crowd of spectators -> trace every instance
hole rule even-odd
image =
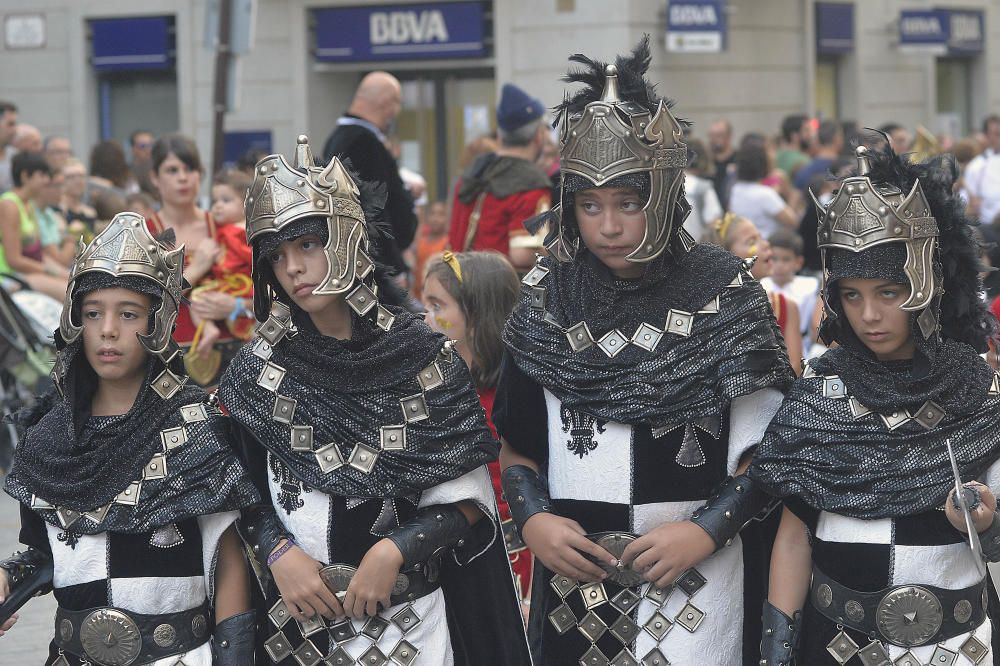
[[[144,215],[154,233],[170,232],[187,250],[186,280],[193,286],[178,323],[177,340],[189,348],[189,372],[200,384],[213,385],[237,347],[252,334],[250,254],[245,244],[242,203],[258,154],[250,155],[212,180],[210,208],[201,205],[205,171],[194,141],[177,133],[160,136],[141,128],[130,133],[127,149],[113,139],[96,143],[83,162],[66,136],[45,136],[34,126],[20,121],[16,105],[0,100],[0,269],[8,289],[27,288],[62,300],[78,239],[89,239],[116,214],[127,210]],[[685,192],[691,211],[683,226],[697,241],[718,243],[741,257],[756,257],[754,272],[768,291],[793,355],[813,356],[825,349],[815,334],[823,310],[819,294],[821,271],[815,236],[817,221],[813,200],[829,202],[838,179],[854,168],[854,146],[889,141],[895,151],[919,159],[934,151],[953,154],[957,185],[970,215],[978,219],[994,266],[1000,261],[1000,115],[986,117],[979,131],[957,141],[934,137],[925,130],[887,122],[876,131],[859,130],[856,124],[795,114],[784,117],[771,134],[751,132],[736,138],[732,124],[723,117],[709,124],[704,137],[689,133]],[[399,165],[399,141],[392,133],[402,105],[400,82],[384,71],[366,75],[323,148],[321,158],[344,157],[365,180],[385,184],[387,197],[380,259],[398,272],[400,284],[409,288],[417,308],[424,268],[443,250],[493,250],[503,254],[520,273],[528,270],[541,246],[544,229],[525,229],[523,223],[559,201],[559,153],[541,102],[516,86],[505,84],[497,110],[497,132],[470,140],[452,174],[448,198],[432,199],[423,177]],[[1000,295],[1000,277],[986,277],[990,298]]]

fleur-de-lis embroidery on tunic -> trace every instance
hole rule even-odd
[[[606,432],[606,425],[607,421],[598,419],[587,414],[571,410],[564,406],[559,410],[564,432],[569,434],[570,438],[567,442],[567,449],[582,458],[597,448],[598,443],[595,439],[595,434],[601,434]]]
[[[67,529],[57,534],[57,539],[62,542],[66,543],[66,545],[75,550],[76,545],[79,543],[80,535],[74,531]]]
[[[274,481],[279,484],[280,489],[277,495],[277,501],[288,514],[304,506],[304,501],[300,498],[303,488],[301,483],[291,475],[290,471],[274,456],[269,456],[269,461]],[[311,489],[306,487],[305,491],[310,493]]]

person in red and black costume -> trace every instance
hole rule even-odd
[[[450,246],[454,252],[474,250],[496,250],[507,256],[518,271],[525,272],[534,264],[535,253],[542,248],[524,227],[523,222],[548,210],[551,205],[551,183],[549,177],[535,164],[545,144],[547,129],[544,122],[544,107],[541,101],[512,84],[504,84],[496,114],[500,146],[496,153],[489,153],[476,160],[462,176],[455,189],[450,230]]]

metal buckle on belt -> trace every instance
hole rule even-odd
[[[604,532],[586,535],[588,539],[606,550],[618,559],[618,566],[612,566],[588,554],[583,554],[586,558],[594,563],[608,574],[607,579],[624,587],[637,587],[646,582],[642,575],[630,566],[626,566],[621,562],[621,558],[627,546],[638,539],[637,535],[624,532]]]
[[[977,617],[971,595],[981,589],[985,592],[984,581],[963,590],[947,590],[918,585],[904,585],[871,592],[861,592],[845,587],[814,568],[814,579],[810,590],[814,605],[827,619],[872,636],[875,631],[892,644],[904,647],[916,647],[947,639],[976,628],[967,625]]]
[[[113,609],[106,608],[93,611],[83,621],[80,628],[80,642],[87,657],[100,664],[108,666],[128,666],[138,658],[142,645],[142,638],[138,626],[127,614]]]
[[[320,577],[339,601],[343,602],[349,585],[358,568],[344,564],[333,564],[320,568],[319,573]],[[400,573],[397,577],[391,592],[391,597],[397,597],[405,593],[410,588],[410,579],[406,574]]]

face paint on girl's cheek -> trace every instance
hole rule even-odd
[[[446,331],[452,329],[452,324],[447,320],[439,316],[435,316],[435,322],[441,330]]]

